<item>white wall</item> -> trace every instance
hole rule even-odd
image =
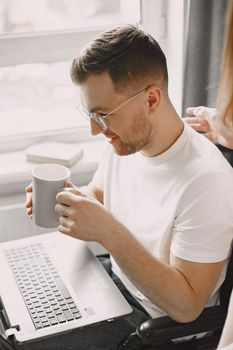
[[[183,77],[183,61],[184,25],[184,0],[167,0],[167,16],[168,14],[166,32],[167,39],[165,43],[166,47],[165,48],[167,56],[168,70],[170,80],[169,83],[169,91],[171,99],[175,106],[179,114],[181,114],[182,108]]]
[[[164,51],[167,58],[169,79],[169,91],[170,97],[178,113],[181,114],[182,106],[183,76],[183,66],[184,20],[184,12],[185,0],[146,0],[142,2],[143,7],[142,11],[143,27],[148,32],[157,40]]]

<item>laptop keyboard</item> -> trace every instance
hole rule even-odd
[[[14,249],[9,249],[5,251],[6,256],[12,270],[18,286],[33,322],[36,329],[39,329],[71,321],[82,317],[82,316],[73,299],[44,248],[41,243]]]

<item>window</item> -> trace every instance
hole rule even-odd
[[[79,52],[82,47],[92,39],[94,35],[116,24],[125,23],[139,23],[157,39],[168,56],[174,54],[178,57],[177,39],[169,42],[167,33],[174,33],[177,37],[177,23],[182,23],[182,15],[176,11],[176,26],[175,31],[168,23],[169,17],[174,17],[172,0],[39,0],[1,0],[0,5],[0,121],[0,151],[25,147],[24,139],[30,139],[30,143],[41,141],[45,137],[57,137],[62,133],[63,141],[72,141],[71,134],[75,133],[75,141],[79,135],[88,138],[89,133],[86,122],[79,116],[76,107],[78,99],[78,90],[71,82],[69,72],[72,60]],[[182,81],[182,76],[177,76],[178,65],[176,60],[170,74],[170,86],[175,86],[176,95],[178,80]],[[183,4],[183,0],[176,0],[176,9]],[[168,57],[168,64],[172,66],[173,59]],[[173,74],[176,84],[172,84]],[[170,8],[170,16],[166,13]]]
[[[83,45],[87,43],[95,34],[115,24],[129,22],[137,24],[140,20],[140,0],[123,1],[115,0],[21,0],[5,0],[0,3],[0,49],[1,53],[0,62],[0,121],[1,125],[0,134],[1,141],[29,136],[51,134],[85,128],[88,123],[79,116],[76,107],[78,100],[78,89],[72,84],[69,74],[70,67],[72,59],[78,54]]]
[[[65,62],[45,63],[22,64],[9,67],[0,67],[0,78],[1,82],[0,89],[0,93],[2,100],[0,122],[1,124],[0,137],[7,135],[16,135],[30,133],[42,133],[47,131],[58,130],[63,128],[67,129],[85,125],[85,121],[78,117],[77,111],[74,104],[77,100],[77,93],[69,77],[70,61]]]
[[[88,27],[88,29],[102,25],[112,25],[121,22],[133,21],[140,22],[140,2],[136,0],[129,0],[125,1],[119,0],[87,0],[89,1],[80,0],[1,0],[0,14],[1,18],[1,22],[0,33],[23,33],[42,32],[68,30],[79,30]]]

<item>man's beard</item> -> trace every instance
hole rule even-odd
[[[152,135],[152,127],[151,123],[147,120],[145,116],[140,113],[140,115],[138,114],[134,116],[133,122],[129,130],[129,136],[124,136],[123,138],[119,138],[113,145],[113,147],[115,151],[118,155],[129,155],[137,152],[143,149],[149,144],[151,135]]]

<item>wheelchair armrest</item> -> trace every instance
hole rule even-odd
[[[220,306],[215,306],[206,308],[197,319],[189,323],[179,323],[173,320],[168,316],[158,318],[149,320],[141,324],[137,329],[137,334],[144,342],[153,344],[165,342],[177,338],[193,335],[204,332],[212,331],[220,329],[223,327],[226,316],[226,309],[219,305]]]

